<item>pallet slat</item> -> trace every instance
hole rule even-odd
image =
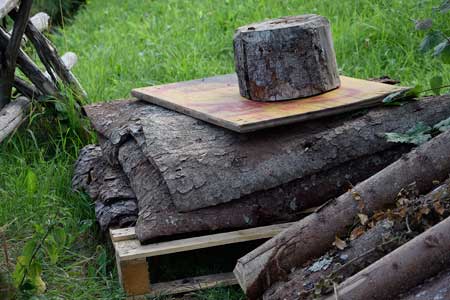
[[[270,238],[292,225],[294,223],[286,223],[282,224],[279,224],[230,232],[177,240],[146,245],[141,245],[139,241],[135,239],[127,240],[123,240],[127,234],[117,235],[113,232],[112,236],[122,239],[114,243],[115,250],[117,255],[120,260],[130,260],[186,251],[212,247],[217,246],[255,240],[267,238]],[[132,233],[131,229],[128,233]]]

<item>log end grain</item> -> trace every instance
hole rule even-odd
[[[327,92],[340,86],[340,82],[331,33],[329,21],[324,17],[316,15],[301,15],[280,18],[244,26],[237,29],[234,38],[235,66],[239,81],[240,92],[242,96],[252,100],[261,101],[276,101],[302,98]]]

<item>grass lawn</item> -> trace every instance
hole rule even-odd
[[[441,0],[265,0],[216,0],[164,0],[112,0],[108,1],[90,0],[69,24],[52,38],[61,51],[75,51],[79,56],[79,62],[74,71],[87,91],[92,102],[127,97],[132,88],[233,72],[232,38],[234,29],[247,23],[280,16],[313,13],[324,15],[331,21],[339,67],[342,74],[363,78],[388,75],[410,85],[419,83],[428,88],[428,79],[442,73],[445,83],[450,83],[450,68],[428,54],[423,56],[417,49],[425,33],[415,31],[410,18],[421,19],[432,15],[432,7],[439,4]],[[3,236],[13,262],[33,233],[37,224],[45,225],[49,219],[57,220],[70,238],[56,263],[43,258],[43,278],[47,285],[47,293],[35,299],[123,299],[123,293],[119,287],[113,262],[95,224],[92,204],[87,197],[71,193],[70,184],[73,164],[79,150],[85,143],[66,126],[37,126],[38,122],[33,122],[7,143],[0,144],[0,226],[8,224]],[[224,288],[199,293],[196,297],[200,299],[240,299],[244,296],[234,288]],[[435,24],[450,33],[449,17],[436,14]],[[0,255],[1,270],[6,271],[5,256]]]

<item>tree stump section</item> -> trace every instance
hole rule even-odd
[[[259,101],[277,101],[307,97],[327,92],[340,86],[340,82],[329,22],[325,17],[312,14],[279,18],[249,25],[238,28],[234,38],[235,67],[239,80],[240,95],[249,99]]]

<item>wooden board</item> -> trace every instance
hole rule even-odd
[[[132,95],[138,98],[219,126],[241,133],[308,120],[378,105],[385,96],[405,88],[364,80],[341,76],[341,87],[332,91],[316,96],[294,100],[275,102],[258,102],[249,100],[240,96],[236,74],[231,74],[208,78],[149,87],[140,88],[132,90]]]
[[[133,238],[130,229],[125,236],[121,236],[118,241],[113,242],[117,258],[121,261],[157,256],[167,254],[187,251],[205,248],[236,243],[261,239],[270,238],[292,225],[293,223],[280,224],[260,227],[210,235],[176,240],[151,244],[146,245],[142,245],[137,239]],[[116,234],[117,230],[111,230],[111,237],[121,235]],[[127,234],[132,238],[126,239]]]

